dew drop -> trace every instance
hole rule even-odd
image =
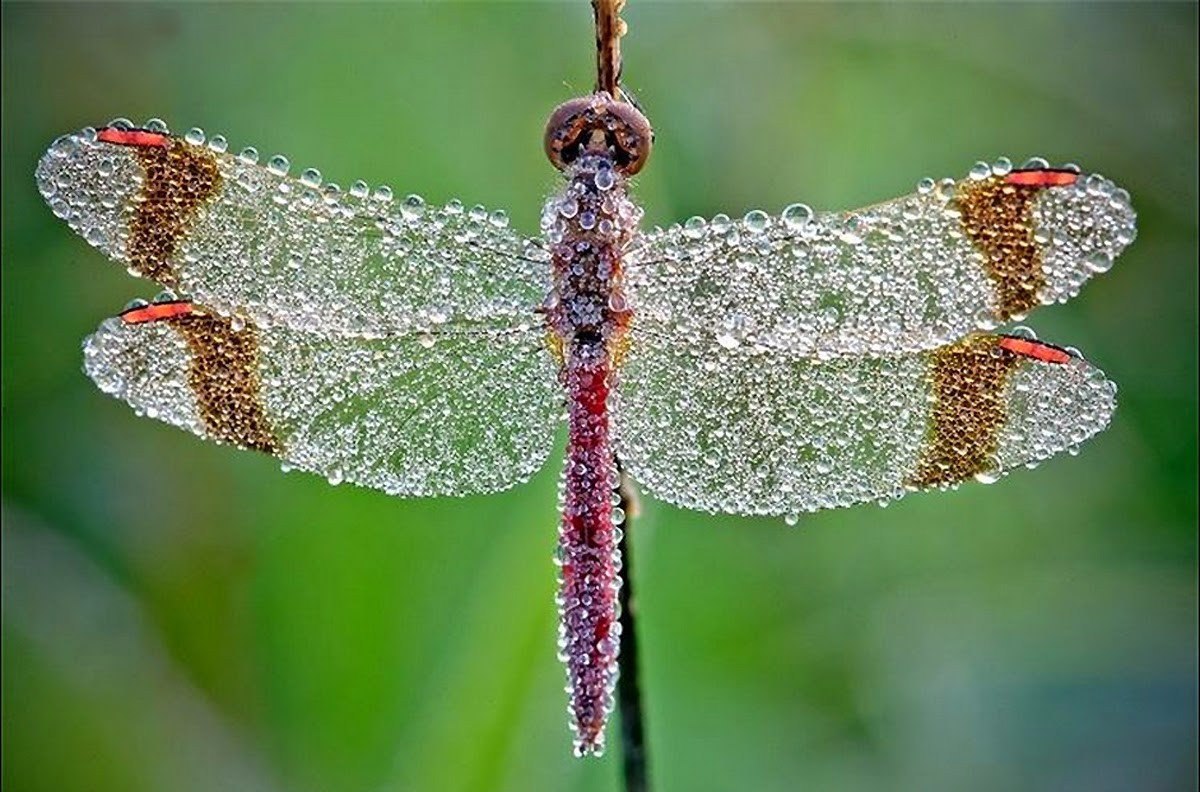
[[[400,207],[401,215],[407,220],[412,221],[420,218],[425,212],[426,207],[425,202],[421,196],[414,194],[408,194],[402,201]]]
[[[307,187],[313,188],[317,187],[321,184],[322,178],[320,171],[314,168],[306,168],[301,174],[299,178],[301,183]]]
[[[205,132],[200,128],[194,127],[185,132],[184,140],[191,145],[202,145],[205,141]]]
[[[213,151],[217,153],[224,153],[228,147],[228,143],[225,137],[221,135],[215,135],[208,141],[208,147]]]
[[[266,166],[269,172],[277,176],[285,176],[288,172],[290,168],[290,163],[287,157],[281,154],[278,154],[271,157],[268,161]]]
[[[744,215],[743,222],[749,232],[756,234],[765,232],[770,225],[770,219],[766,212],[759,210],[751,210]]]
[[[1035,332],[1027,326],[1019,325],[1012,328],[1008,333],[1008,335],[1018,338],[1031,341],[1036,341],[1037,337]]]
[[[1096,251],[1086,256],[1084,260],[1085,267],[1095,273],[1101,273],[1109,271],[1113,265],[1113,259],[1105,253],[1101,251]]]
[[[798,231],[802,229],[810,223],[813,217],[813,210],[808,206],[802,203],[793,203],[784,209],[782,215],[782,219],[789,230]]]
[[[1084,185],[1089,194],[1101,196],[1111,194],[1116,186],[1099,174],[1090,174],[1084,181]]]

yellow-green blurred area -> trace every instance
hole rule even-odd
[[[596,762],[572,759],[554,628],[557,454],[531,483],[491,497],[406,501],[281,470],[273,459],[214,445],[145,418],[96,390],[80,371],[80,340],[129,299],[158,291],[109,264],[51,215],[33,187],[35,161],[56,135],[118,116],[165,118],[177,132],[196,125],[346,184],[360,177],[439,202],[455,197],[509,210],[516,228],[532,235],[556,176],[541,154],[542,125],[553,105],[592,87],[594,31],[586,1],[553,4],[381,5],[3,5],[3,787],[8,792],[519,790],[607,790],[619,787],[619,750]],[[909,193],[920,177],[962,176],[978,158],[1042,156],[1104,173],[1132,193],[1140,236],[1115,267],[1068,304],[1040,310],[1028,322],[1046,340],[1079,347],[1121,386],[1113,426],[1080,451],[987,485],[804,517],[800,523],[692,514],[645,498],[633,535],[651,771],[658,790],[1192,790],[1197,776],[1197,5],[840,5],[631,3],[626,10],[625,77],[657,129],[656,151],[636,186],[650,225],[800,202],[843,209]]]

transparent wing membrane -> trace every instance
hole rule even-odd
[[[395,201],[387,187],[371,191],[360,181],[344,192],[310,169],[295,178],[287,176],[288,160],[278,156],[261,165],[253,148],[232,156],[221,137],[205,143],[198,129],[181,139],[154,132],[123,132],[119,126],[99,131],[89,129],[58,139],[38,164],[37,183],[50,208],[90,243],[138,274],[221,312],[242,315],[260,326],[282,325],[327,335],[381,335],[428,329],[447,322],[471,322],[499,328],[534,322],[533,311],[548,289],[548,269],[542,249],[508,229],[506,215],[454,202],[440,207],[428,206],[416,195]]]
[[[797,203],[775,217],[755,210],[740,220],[699,218],[636,238],[625,255],[625,294],[610,294],[610,310],[632,309],[629,333],[612,347],[618,385],[609,397],[618,457],[648,491],[678,505],[715,512],[790,515],[997,476],[1073,447],[1105,427],[1115,406],[1115,386],[1085,360],[1029,338],[976,333],[1074,295],[1092,275],[1106,270],[1137,233],[1128,194],[1103,177],[1032,160],[1019,169],[1003,161],[977,164],[964,180],[923,181],[912,195],[852,212],[817,214]],[[146,414],[212,439],[270,453],[291,466],[400,495],[466,494],[498,490],[530,477],[547,458],[564,408],[555,355],[547,353],[538,309],[550,292],[551,263],[545,249],[508,229],[505,215],[454,203],[436,207],[357,182],[344,192],[312,169],[290,178],[286,159],[277,156],[260,165],[253,149],[232,156],[219,136],[206,142],[199,130],[174,138],[156,121],[143,130],[115,125],[59,138],[38,164],[37,185],[53,211],[86,240],[137,274],[187,297],[135,308],[106,323],[85,343],[85,369],[101,388]]]
[[[853,212],[815,214],[799,203],[775,217],[756,210],[741,220],[693,218],[683,225],[647,233],[629,255],[629,299],[643,331],[702,345],[781,352],[796,356],[830,357],[863,354],[885,354],[935,348],[977,329],[990,329],[1033,308],[1072,297],[1093,274],[1106,270],[1135,235],[1135,217],[1126,192],[1100,176],[1049,169],[1042,160],[1026,163],[1031,170],[1014,170],[1006,160],[990,166],[980,162],[964,180],[923,181],[914,194]]]
[[[131,404],[137,411],[205,437],[271,453],[293,467],[399,495],[460,495],[500,490],[530,477],[547,459],[563,409],[551,359],[536,332],[471,332],[372,339],[322,336],[281,327],[261,328],[193,310],[151,321],[108,320],[85,343],[85,370],[102,390]]]
[[[1003,336],[973,335],[962,341],[927,352],[881,357],[802,359],[738,350],[716,359],[698,347],[633,343],[621,375],[614,406],[618,454],[623,464],[649,493],[680,506],[714,512],[785,515],[898,497],[909,490],[952,485],[971,477],[990,481],[1011,468],[1036,462],[1074,446],[1106,427],[1115,405],[1115,386],[1090,364],[1053,347]]]

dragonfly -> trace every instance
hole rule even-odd
[[[531,478],[549,459],[562,423],[567,430],[559,500],[559,657],[565,664],[575,754],[601,754],[618,672],[622,469],[652,496],[685,508],[720,514],[777,516],[792,524],[804,513],[995,479],[1078,446],[1108,426],[1117,387],[1075,349],[1044,343],[1024,328],[996,331],[1043,305],[1067,301],[1135,239],[1135,217],[1128,193],[1103,176],[1041,160],[977,162],[960,179],[922,179],[908,195],[854,211],[815,212],[803,203],[645,230],[630,188],[652,152],[652,124],[618,82],[611,58],[595,92],[568,101],[550,114],[543,145],[563,184],[544,204],[538,236],[513,230],[505,213],[454,200],[439,205],[358,180],[344,189],[310,168],[294,174],[286,157],[231,150],[226,139],[195,128],[176,136],[157,118],[138,126],[122,118],[58,138],[37,164],[36,184],[53,213],[104,255],[165,290],[155,301],[135,301],[83,342],[84,370],[99,387],[145,415],[222,443],[269,454],[295,469],[405,497],[470,495],[500,491]]]

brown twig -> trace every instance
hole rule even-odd
[[[620,51],[620,40],[627,30],[626,23],[619,17],[626,0],[591,0],[595,19],[597,58],[597,81],[596,90],[606,92],[615,99],[620,99],[621,56]]]
[[[623,584],[619,592],[621,636],[621,671],[617,682],[622,752],[622,768],[625,792],[646,792],[649,788],[643,711],[639,680],[637,632],[635,615],[636,603],[633,596],[634,575],[632,567],[630,535],[633,518],[637,516],[638,506],[632,483],[623,469],[619,486],[620,506],[625,514],[622,537],[618,545],[623,561]]]

